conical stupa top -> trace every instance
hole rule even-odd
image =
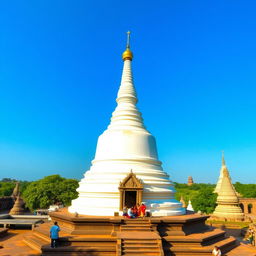
[[[224,151],[222,151],[222,164],[220,172],[220,176],[219,176],[217,184],[215,188],[214,193],[219,193],[223,177],[223,173],[226,169],[229,178],[231,181],[231,178],[228,171],[225,160],[224,155]],[[232,182],[231,183],[232,185]],[[233,185],[232,186],[233,188]]]
[[[222,166],[226,166],[224,155],[224,151],[222,151]]]
[[[230,179],[228,170],[226,169],[224,169],[223,172],[223,176],[219,192],[218,193],[217,201],[218,203],[223,202],[234,203],[238,203],[238,198],[236,194],[236,192],[232,184]]]
[[[112,115],[111,122],[108,129],[122,129],[128,127],[133,127],[139,129],[145,129],[141,115],[136,106],[138,101],[136,91],[133,82],[133,78],[131,66],[132,54],[130,50],[130,32],[128,32],[127,47],[123,55],[124,64],[123,69],[121,81],[121,85],[120,85],[116,101],[117,102],[117,106],[115,110]]]

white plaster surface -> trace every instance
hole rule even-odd
[[[136,106],[137,100],[136,92],[133,83],[131,67],[131,61],[125,59],[121,83],[118,93],[117,102],[117,106],[112,115],[111,122],[107,129],[99,136],[96,151],[95,157],[89,170],[84,174],[84,178],[80,181],[78,190],[79,194],[78,198],[72,201],[72,205],[69,208],[69,212],[81,214],[101,216],[113,216],[115,212],[119,212],[119,184],[132,170],[143,183],[143,201],[151,212],[153,216],[162,216],[181,215],[185,213],[185,210],[180,202],[174,199],[175,190],[169,176],[164,172],[158,159],[156,143],[155,138],[148,132],[144,126],[142,117]]]

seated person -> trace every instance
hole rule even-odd
[[[128,214],[128,209],[126,205],[125,205],[123,209],[123,216],[127,216]]]
[[[129,208],[127,213],[129,218],[135,218],[135,214],[133,213],[133,209],[131,208]]]

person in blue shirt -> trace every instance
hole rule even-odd
[[[50,232],[51,244],[51,248],[56,248],[57,246],[58,241],[59,237],[59,233],[60,229],[57,222],[54,222],[54,225],[51,227]]]

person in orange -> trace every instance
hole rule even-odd
[[[142,203],[140,207],[140,211],[139,209],[140,213],[141,218],[142,217],[145,217],[146,209],[146,205]]]
[[[140,204],[137,204],[136,207],[136,216],[139,217],[140,217]]]

